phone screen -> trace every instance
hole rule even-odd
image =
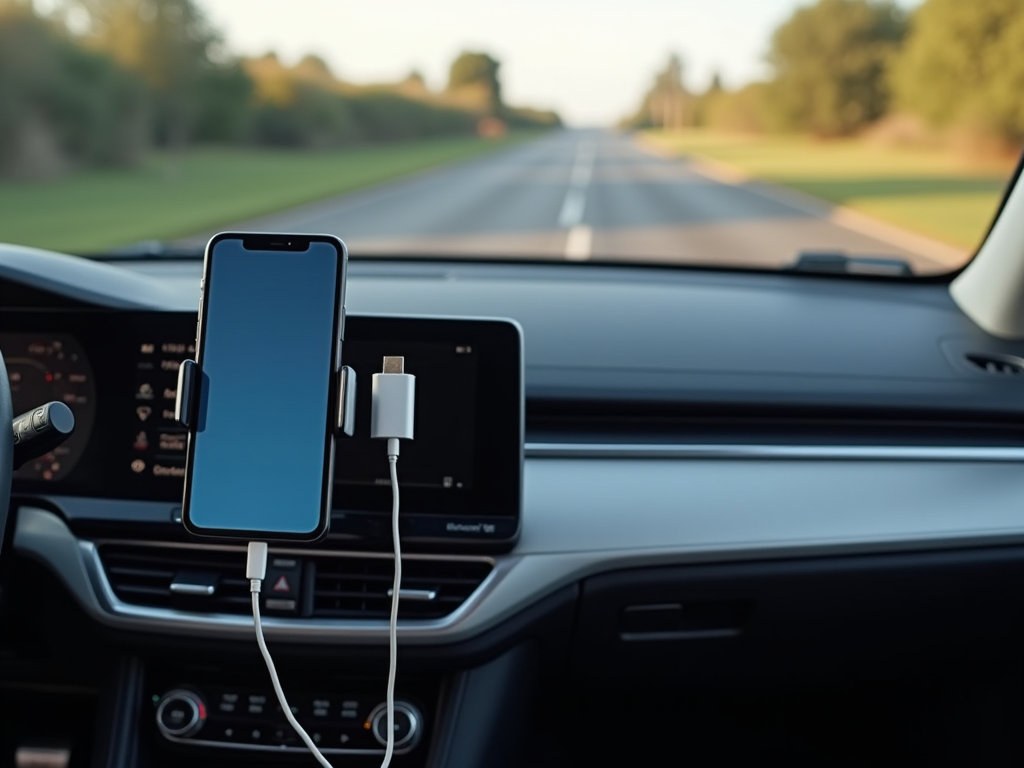
[[[218,239],[208,250],[197,353],[199,374],[198,409],[189,455],[184,507],[185,525],[196,534],[297,539],[313,539],[325,532],[329,521],[333,458],[332,393],[338,355],[338,329],[345,265],[341,242],[311,241],[304,250],[257,250],[249,239]]]

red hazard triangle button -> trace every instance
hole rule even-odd
[[[290,583],[285,575],[280,575],[272,587],[272,592],[287,593],[291,591]]]

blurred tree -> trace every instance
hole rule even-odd
[[[24,178],[38,178],[56,175],[75,166],[92,164],[123,165],[138,161],[146,144],[145,126],[146,106],[145,90],[140,80],[104,56],[81,49],[59,26],[36,17],[27,3],[0,2],[0,174]]]
[[[693,122],[692,98],[683,83],[683,61],[678,55],[672,54],[665,68],[656,77],[654,86],[645,99],[645,108],[653,125],[672,130],[679,130]]]
[[[195,111],[191,124],[190,137],[201,142],[240,143],[250,138],[252,132],[253,112],[251,104],[255,85],[238,63],[211,69],[197,80],[194,98]]]
[[[819,0],[816,4],[798,9],[773,35],[768,59],[775,72],[768,105],[776,114],[772,116],[781,128],[806,131],[825,137],[851,134],[882,116],[888,107],[890,94],[887,79],[887,68],[895,55],[906,32],[906,20],[899,8],[889,0]]]
[[[771,129],[766,116],[770,111],[765,107],[769,102],[769,84],[761,82],[754,82],[734,91],[723,90],[710,95],[704,117],[705,125],[716,130],[744,133],[762,133]]]
[[[338,81],[325,60],[319,56],[312,54],[306,54],[292,70],[296,76],[309,81],[317,82],[330,87],[337,85]]]
[[[1024,139],[1024,3],[1018,0],[927,0],[912,15],[910,32],[905,49],[895,64],[892,78],[899,106],[919,115],[935,128],[966,127],[1019,146]]]
[[[503,119],[510,128],[551,128],[558,127],[563,124],[560,116],[556,111],[524,107],[507,107],[503,114]]]
[[[710,123],[710,113],[713,105],[721,99],[726,92],[719,72],[715,70],[705,92],[694,97],[692,101],[692,126],[705,127]]]
[[[414,98],[423,99],[430,99],[431,93],[421,72],[414,69],[396,86],[396,91],[400,94]]]
[[[331,73],[326,63],[317,56],[305,56],[295,67],[285,67],[274,53],[269,53],[261,57],[245,60],[242,65],[255,87],[254,137],[259,144],[313,148],[333,147],[357,139],[358,133],[348,99],[342,92],[342,85]]]
[[[89,22],[89,35],[99,48],[109,53],[122,65],[140,73],[153,95],[157,140],[173,149],[183,149],[197,123],[205,122],[207,134],[233,135],[236,131],[226,125],[212,131],[210,124],[216,117],[199,115],[203,106],[212,104],[209,97],[211,91],[231,99],[230,104],[222,102],[216,105],[216,112],[223,117],[235,110],[247,110],[248,94],[239,81],[240,71],[224,55],[220,38],[194,0],[64,0],[65,8],[78,8],[86,12]]]
[[[677,130],[694,124],[697,113],[697,106],[693,97],[687,90],[684,84],[682,59],[674,53],[669,58],[664,69],[657,73],[653,85],[644,96],[638,111],[624,122],[630,127],[641,128],[659,127]]]
[[[463,52],[455,59],[450,68],[448,88],[450,93],[463,96],[464,101],[477,102],[480,109],[490,115],[497,115],[501,112],[503,105],[500,82],[498,75],[500,63],[488,54],[481,52]]]

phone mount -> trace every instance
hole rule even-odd
[[[200,399],[200,377],[197,362],[189,359],[182,361],[179,371],[175,411],[175,420],[190,430],[194,430],[198,422],[197,410]],[[349,366],[342,366],[338,374],[338,406],[334,426],[336,434],[350,437],[354,435],[356,407],[356,372]]]

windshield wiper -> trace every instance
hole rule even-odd
[[[785,269],[789,271],[822,274],[870,275],[892,277],[914,277],[913,269],[907,261],[894,257],[873,257],[849,256],[841,252],[801,252],[794,263]]]
[[[120,246],[98,254],[89,254],[88,257],[99,260],[143,260],[147,259],[160,260],[174,260],[179,259],[186,260],[201,259],[204,252],[202,248],[185,244],[170,243],[157,240],[150,240],[124,246]]]

